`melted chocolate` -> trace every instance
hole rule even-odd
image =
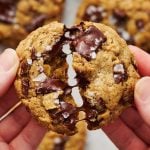
[[[102,32],[94,26],[90,26],[89,28],[85,30],[82,34],[73,41],[73,45],[75,49],[75,51],[76,51],[84,57],[88,59],[92,59],[92,52],[96,53],[98,49],[102,47],[102,45],[106,40],[106,38]]]
[[[40,86],[36,89],[36,93],[39,94],[45,94],[56,91],[63,90],[66,86],[66,84],[60,80],[58,79],[52,79],[50,78],[48,79],[44,82],[40,84]]]
[[[22,92],[26,97],[28,95],[29,85],[29,79],[27,78],[23,78],[22,81]]]
[[[125,81],[127,78],[127,74],[125,68],[123,64],[116,64],[113,69],[114,75],[114,79],[117,84],[119,84],[121,82]]]
[[[81,106],[80,110],[85,112],[86,113],[86,117],[85,120],[86,120],[88,124],[87,128],[88,126],[88,129],[92,129],[93,127],[95,128],[99,128],[99,125],[102,120],[97,121],[98,118],[97,118],[99,114],[104,113],[106,109],[106,106],[104,101],[100,98],[98,101],[98,105],[96,106],[92,106],[86,99],[85,97],[84,99],[84,103],[82,107]]]
[[[91,5],[89,6],[88,6],[83,17],[83,20],[86,21],[90,21],[99,23],[100,22],[103,20],[103,13],[105,12],[103,8],[95,5]]]
[[[21,64],[21,68],[20,75],[23,77],[27,77],[29,75],[30,65],[26,62],[28,61],[23,61]]]
[[[8,24],[13,24],[14,22],[14,21],[16,14],[16,8],[17,0],[0,0],[0,22],[2,22]]]
[[[39,27],[40,27],[45,23],[43,22],[47,19],[47,15],[43,14],[41,15],[40,15],[33,19],[32,22],[25,26],[26,30],[29,32],[31,32]]]
[[[65,124],[68,128],[68,129],[73,131],[75,128],[76,122],[78,121],[77,117],[78,119],[78,109],[76,107],[69,103],[65,102],[60,102],[60,108],[59,108],[55,110],[50,110],[51,116],[54,120],[53,121],[54,126],[56,124]]]

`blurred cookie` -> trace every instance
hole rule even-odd
[[[13,47],[16,47],[19,42],[25,38],[27,34],[39,27],[52,21],[56,20],[60,21],[62,15],[62,11],[64,2],[64,0],[0,0],[0,43],[3,44],[9,45]]]
[[[63,24],[57,22],[53,22],[31,33],[26,39],[21,42],[17,48],[17,53],[20,59],[20,65],[16,79],[15,86],[18,94],[23,103],[33,115],[40,122],[51,130],[59,133],[74,134],[76,131],[76,123],[80,120],[86,120],[89,129],[96,129],[118,117],[123,110],[132,104],[134,96],[134,87],[136,82],[139,78],[134,59],[125,41],[119,37],[117,33],[109,27],[101,24],[85,22],[70,28],[65,27]],[[84,118],[80,118],[79,115],[83,111],[85,115]]]
[[[74,134],[76,135],[70,136],[66,136],[59,134],[56,133],[51,131],[47,133],[46,134],[39,146],[38,150],[84,150],[86,141],[86,127],[84,122],[80,122],[78,125],[78,133]]]
[[[82,20],[85,21],[90,21],[99,23],[103,23],[110,26],[116,30],[120,35],[121,37],[125,39],[128,44],[136,45],[137,46],[141,48],[150,53],[150,4],[150,0],[99,0],[83,0],[77,14],[77,23],[81,22]]]

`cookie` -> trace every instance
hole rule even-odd
[[[74,134],[76,135],[71,136],[67,136],[59,134],[58,134],[55,132],[49,131],[51,132],[46,133],[46,134],[39,146],[38,150],[84,150],[85,146],[86,138],[86,127],[84,122],[80,122],[78,125],[78,133]]]
[[[141,48],[150,53],[150,4],[150,0],[100,0],[83,0],[80,7],[79,8],[77,16],[76,22],[80,22],[81,20],[85,21],[89,21],[106,24],[106,25],[110,26],[117,31],[124,40],[129,44],[135,45]]]
[[[61,18],[64,1],[65,0],[0,0],[0,43],[14,47],[16,47],[20,41],[24,39],[29,33],[39,27],[52,21],[56,20],[60,21]]]
[[[17,53],[20,59],[20,65],[15,82],[15,86],[20,99],[23,103],[37,120],[50,129],[50,130],[65,134],[74,134],[76,132],[76,124],[82,120],[86,120],[88,129],[97,129],[111,121],[119,115],[126,108],[132,104],[134,95],[134,87],[136,82],[139,78],[134,59],[125,41],[119,37],[119,36],[114,30],[107,26],[100,24],[89,22],[83,22],[78,25],[68,28],[61,23],[53,22],[31,33],[26,39],[21,42],[17,48]],[[80,113],[84,113],[84,117],[79,117]]]

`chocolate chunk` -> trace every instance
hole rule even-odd
[[[29,71],[31,66],[26,62],[28,61],[24,61],[22,62],[21,63],[21,68],[20,75],[23,77],[27,77],[29,75]]]
[[[39,27],[40,27],[45,23],[43,22],[47,19],[47,15],[45,14],[43,14],[36,17],[36,18],[32,20],[32,22],[25,26],[26,30],[29,32],[31,32]]]
[[[24,78],[21,80],[22,84],[22,91],[23,95],[27,96],[28,95],[29,83],[29,79],[28,78]]]
[[[96,123],[98,118],[97,118],[99,114],[101,114],[105,112],[106,108],[104,101],[100,98],[98,101],[98,104],[93,106],[93,105],[88,102],[86,98],[84,98],[84,103],[82,107],[81,106],[80,110],[85,112],[86,113],[86,117],[85,120],[90,124],[88,125]]]
[[[50,78],[48,79],[44,82],[40,84],[40,86],[36,89],[36,93],[39,94],[47,94],[51,92],[62,90],[66,87],[66,84],[60,80],[58,79],[52,79]]]
[[[127,15],[124,10],[119,9],[115,9],[113,13],[116,18],[120,21],[126,20],[127,19]]]
[[[114,75],[113,74],[115,82],[118,84],[121,82],[125,81],[127,78],[127,74],[125,68],[123,64],[116,64],[113,69]]]
[[[66,125],[70,130],[74,130],[75,129],[75,125],[77,121],[78,113],[78,111],[76,107],[69,103],[65,102],[60,102],[60,108],[55,110],[51,110],[51,115],[54,120],[53,124],[54,122],[54,124],[58,124],[62,123]]]
[[[13,24],[15,20],[14,21],[16,14],[16,5],[18,0],[0,0],[0,20],[1,22],[9,24]]]
[[[69,140],[69,137],[65,136],[61,137],[58,137],[58,140],[56,141],[54,141],[54,149],[52,150],[64,150],[66,142]]]
[[[103,20],[103,16],[104,12],[105,12],[103,8],[98,6],[93,5],[89,5],[91,6],[88,6],[84,15],[83,18],[84,21],[90,21],[99,23],[100,22]]]
[[[31,58],[32,60],[36,60],[37,59],[36,55],[36,51],[34,47],[33,47],[31,51]]]
[[[92,59],[93,58],[92,54],[97,52],[98,49],[102,47],[102,45],[106,40],[106,38],[102,32],[94,26],[93,25],[91,26],[80,35],[80,37],[78,37],[73,41],[73,45],[75,49],[75,51],[76,51],[84,57],[88,59]]]
[[[143,29],[145,24],[143,20],[142,19],[138,19],[137,21],[136,19],[136,25],[138,29]]]

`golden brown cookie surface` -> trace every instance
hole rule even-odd
[[[107,26],[89,22],[85,22],[67,29],[62,23],[53,22],[33,32],[24,40],[20,43],[17,49],[17,53],[20,59],[20,65],[16,79],[15,86],[18,94],[23,103],[31,112],[36,119],[50,129],[59,133],[74,134],[76,131],[75,125],[80,120],[86,120],[89,129],[97,129],[111,121],[119,115],[127,107],[131,105],[133,101],[134,89],[135,84],[139,77],[133,56],[130,51],[124,40],[121,39],[116,32]],[[78,117],[82,111],[86,115],[82,118]]]

